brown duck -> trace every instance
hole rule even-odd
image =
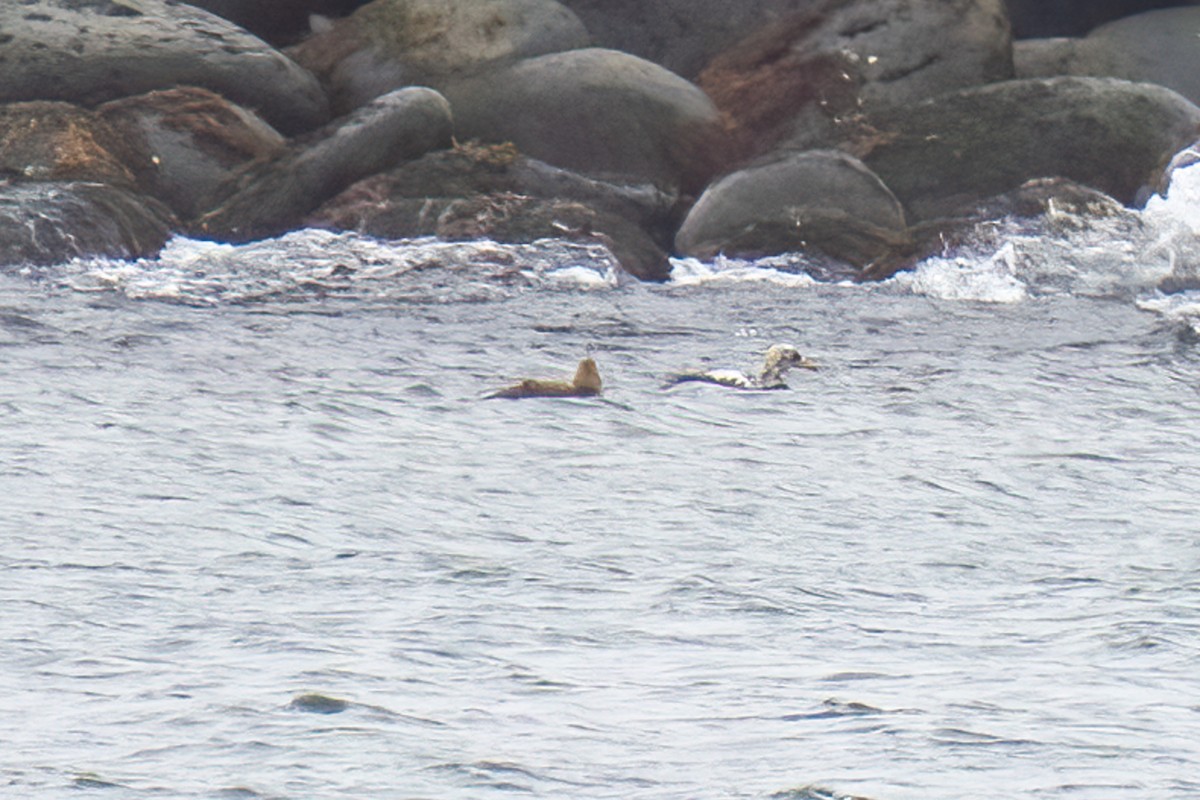
[[[518,383],[486,395],[485,399],[501,398],[514,399],[537,397],[592,397],[600,394],[602,386],[597,366],[593,358],[585,357],[579,363],[572,381],[557,380],[525,379]]]

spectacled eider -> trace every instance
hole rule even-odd
[[[586,357],[580,361],[572,382],[563,381],[532,379],[526,379],[521,382],[486,395],[484,399],[502,398],[515,399],[537,397],[589,397],[599,395],[601,391],[601,380],[596,363],[592,358]]]
[[[668,376],[666,387],[689,381],[707,382],[735,388],[763,390],[788,388],[783,379],[787,371],[793,367],[815,370],[819,368],[815,362],[804,356],[792,345],[776,344],[768,349],[761,370],[755,375],[749,375],[740,371],[727,369],[681,373]]]

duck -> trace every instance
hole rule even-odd
[[[797,348],[788,344],[774,344],[767,350],[762,367],[757,373],[752,375],[737,370],[725,369],[679,373],[668,376],[666,387],[692,381],[706,382],[734,388],[760,390],[788,389],[783,376],[793,367],[812,370],[819,370],[819,365],[811,359],[801,354]]]
[[[502,398],[509,399],[517,399],[537,397],[591,397],[601,394],[602,383],[596,362],[590,357],[585,357],[579,362],[572,381],[535,379],[525,379],[516,384],[500,389],[487,395],[484,399]]]

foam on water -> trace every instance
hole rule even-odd
[[[496,300],[519,288],[614,288],[622,283],[622,274],[610,251],[598,245],[583,245],[555,240],[541,240],[527,244],[501,244],[489,241],[443,242],[431,238],[389,242],[353,234],[307,229],[271,239],[238,246],[175,237],[157,257],[125,261],[106,259],[78,259],[65,266],[67,284],[77,291],[114,291],[133,299],[156,299],[199,305],[267,301],[294,301],[335,294],[433,302]]]
[[[1017,254],[1015,245],[1009,241],[993,256],[982,263],[962,257],[938,257],[925,260],[914,272],[897,274],[889,282],[894,287],[903,287],[915,294],[951,300],[969,300],[998,303],[1020,302],[1028,297],[1027,285],[1017,278]]]
[[[499,244],[491,241],[445,242],[429,239],[388,242],[348,233],[304,229],[273,239],[237,246],[176,237],[157,257],[126,261],[103,259],[75,260],[61,268],[68,286],[81,292],[116,292],[132,299],[154,299],[200,306],[253,302],[294,302],[334,296],[418,303],[488,302],[531,290],[612,290],[629,281],[609,249],[548,239],[526,244]],[[1010,304],[1040,297],[1062,295],[1120,299],[1172,319],[1195,319],[1187,299],[1167,301],[1163,295],[1200,288],[1200,165],[1175,170],[1168,196],[1154,196],[1142,212],[1114,207],[1109,214],[1081,216],[1052,208],[1043,218],[980,223],[963,243],[924,260],[913,269],[857,290],[919,295],[942,300]],[[853,286],[837,269],[808,254],[792,253],[752,260],[719,256],[709,262],[688,258],[672,258],[669,286],[719,289],[742,283],[805,291],[822,282]]]
[[[1200,167],[1194,164],[1177,170],[1172,175],[1166,196],[1156,194],[1151,197],[1145,206],[1144,216],[1160,225],[1168,221],[1174,221],[1186,226],[1193,234],[1200,234]],[[1200,151],[1189,149],[1179,154],[1176,158],[1200,158]]]
[[[812,286],[816,281],[804,269],[806,262],[804,254],[786,254],[779,256],[754,260],[748,260],[719,256],[711,262],[704,262],[694,258],[672,258],[671,283],[681,286],[693,286],[764,282],[784,287],[799,288]]]
[[[1168,321],[1180,325],[1193,336],[1200,337],[1200,291],[1189,291],[1166,295],[1157,294],[1137,300],[1137,307],[1156,314]]]
[[[1144,211],[1114,208],[1109,215],[1077,215],[1054,207],[1041,219],[991,221],[977,225],[965,243],[923,260],[911,271],[899,273],[881,285],[891,290],[949,300],[1007,304],[1054,294],[1133,300],[1158,295],[1161,288],[1179,282],[1200,284],[1200,166],[1176,170],[1167,197],[1154,195]],[[685,286],[767,282],[782,287],[804,288],[812,285],[812,260],[803,254],[795,253],[751,261],[721,257],[706,263],[691,258],[673,260],[672,283]],[[1138,304],[1154,310],[1155,302]]]

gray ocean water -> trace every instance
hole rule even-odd
[[[1200,798],[1200,294],[1159,292],[1163,274],[1189,271],[1190,235],[1154,219],[1139,240],[1111,227],[1058,237],[1004,234],[975,255],[948,257],[880,286],[822,285],[774,264],[679,264],[675,282],[649,287],[618,281],[603,254],[560,246],[380,244],[312,231],[238,249],[181,241],[151,263],[75,262],[36,276],[15,267],[0,275],[0,793],[15,798],[838,798]],[[772,342],[794,342],[824,368],[790,378],[791,391],[739,392],[698,384],[662,389],[662,375],[687,366],[748,366]],[[590,351],[606,380],[604,400],[482,401],[484,392],[522,376],[564,376]]]

